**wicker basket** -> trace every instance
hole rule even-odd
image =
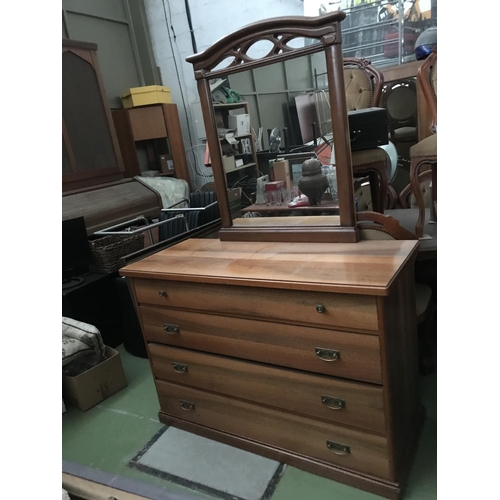
[[[96,272],[104,272],[108,273],[116,271],[122,266],[121,257],[125,256],[129,254],[144,248],[144,233],[128,236],[114,235],[105,236],[90,242],[91,250],[91,260],[89,266],[91,271]]]

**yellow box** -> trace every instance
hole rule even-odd
[[[132,88],[121,95],[122,103],[124,108],[128,108],[147,105],[163,103],[172,103],[170,89],[169,87],[155,85],[148,86]]]

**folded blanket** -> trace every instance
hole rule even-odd
[[[105,354],[105,348],[101,334],[95,326],[66,317],[62,317],[62,365],[64,366],[84,354],[95,353],[99,358],[103,358]]]

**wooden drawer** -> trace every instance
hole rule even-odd
[[[227,317],[161,308],[140,306],[139,310],[145,337],[149,341],[256,361],[276,365],[373,383],[381,383],[381,368],[379,340],[378,336],[344,332],[284,324]],[[338,360],[326,361],[320,358],[333,359],[325,356],[324,349],[338,355]]]
[[[183,384],[266,405],[308,416],[333,422],[346,424],[385,435],[382,388],[362,383],[349,382],[331,377],[310,374],[288,369],[282,369],[261,364],[237,360],[230,358],[156,344],[148,344],[155,377],[178,384]]]
[[[161,408],[164,413],[215,429],[321,460],[325,462],[386,479],[390,477],[387,443],[387,438],[304,417],[187,387],[161,381],[156,382]],[[349,450],[341,451],[337,446],[346,446]],[[330,449],[327,443],[331,443],[335,450]]]
[[[378,321],[375,297],[369,296],[332,293],[305,292],[294,290],[283,290],[268,288],[261,288],[156,280],[134,279],[134,287],[139,304],[156,305],[210,312],[217,314],[248,317],[254,319],[302,324],[317,326],[345,328],[370,332],[376,334],[378,329]]]

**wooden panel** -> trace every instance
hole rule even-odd
[[[62,221],[84,215],[87,229],[89,235],[98,230],[132,219],[141,215],[148,217],[157,217],[162,206],[160,196],[154,191],[138,181],[132,179],[112,184],[89,188],[73,193],[64,193],[62,197]]]
[[[381,335],[381,344],[388,431],[390,429],[390,445],[393,452],[396,477],[401,476],[401,470],[405,468],[409,469],[410,455],[413,449],[410,445],[415,434],[417,426],[420,407],[418,365],[418,348],[415,300],[414,270],[413,265],[408,265],[405,269],[397,283],[397,289],[391,297],[379,300],[380,320],[386,327]]]
[[[241,361],[230,358],[156,344],[148,344],[155,377],[166,381],[207,390],[312,417],[335,423],[341,423],[382,434],[385,432],[384,414],[381,388],[367,384],[347,382],[331,377],[312,375],[297,371],[277,368],[266,365]],[[346,404],[342,408],[328,407],[322,400],[323,396],[340,399]]]
[[[63,39],[63,118],[66,135],[65,139],[66,147],[74,161],[72,173],[64,172],[62,176],[63,191],[119,179],[123,178],[123,163],[102,80],[94,44],[87,44]]]
[[[241,316],[270,321],[282,321],[293,324],[307,324],[317,326],[346,328],[376,332],[378,328],[376,301],[374,297],[344,294],[332,294],[286,290],[266,290],[265,294],[257,288],[164,281],[137,279],[134,283],[139,304],[156,305],[210,312],[233,316]]]
[[[128,109],[114,109],[112,113],[117,136],[121,151],[125,170],[125,177],[129,178],[141,174],[141,170],[137,155],[137,152],[129,119],[128,118]]]
[[[131,129],[134,140],[137,141],[167,137],[167,131],[162,109],[161,105],[155,105],[153,106],[148,106],[132,108],[128,110]]]
[[[140,306],[139,311],[145,336],[148,341],[220,354],[329,375],[376,383],[381,383],[381,369],[378,337],[373,335],[365,335],[251,320],[247,320],[197,313]],[[338,361],[324,361],[316,355],[315,347],[341,351]],[[172,335],[164,330],[164,323],[178,325],[180,333]]]
[[[223,429],[229,433],[262,442],[358,471],[384,478],[389,478],[389,462],[387,456],[386,438],[322,422],[225,397],[161,381],[156,381],[162,412],[216,429]],[[338,455],[326,447],[327,440],[350,447],[350,454]],[[187,411],[180,406],[181,400],[195,404],[193,411]]]
[[[364,474],[360,474],[345,468],[314,459],[283,449],[279,448],[214,429],[159,412],[159,420],[166,425],[171,425],[183,430],[239,448],[280,462],[285,463],[309,472],[353,487],[362,489],[383,497],[393,500],[401,500],[402,490],[398,483],[381,479]]]
[[[300,290],[330,291],[348,293],[375,295],[387,295],[401,267],[418,248],[418,241],[403,240],[395,241],[363,241],[353,244],[333,244],[299,243],[295,244],[260,242],[222,242],[218,240],[190,239],[121,269],[121,273],[125,276],[200,282],[216,284],[226,283],[246,285],[253,287],[280,288]]]

